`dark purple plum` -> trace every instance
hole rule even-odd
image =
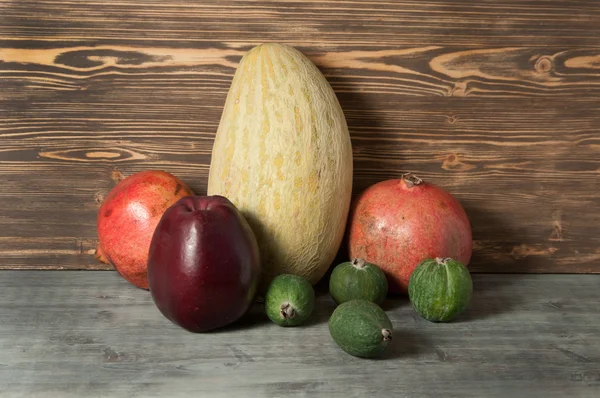
[[[233,323],[245,314],[254,300],[261,272],[258,244],[255,235],[244,217],[230,200],[222,196],[189,196],[179,200],[165,211],[153,235],[149,251],[148,270],[149,287],[153,300],[162,314],[174,323],[192,332],[207,332]]]

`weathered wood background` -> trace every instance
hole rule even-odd
[[[144,169],[159,168],[175,173],[200,194],[205,193],[211,149],[225,97],[239,58],[252,46],[269,40],[292,44],[312,58],[330,81],[346,113],[354,147],[356,193],[373,183],[411,171],[452,191],[464,205],[472,221],[475,243],[472,270],[500,272],[600,272],[600,1],[477,0],[469,1],[299,1],[295,2],[247,1],[50,1],[0,0],[0,268],[105,268],[92,258],[96,239],[95,216],[99,203],[119,178]]]

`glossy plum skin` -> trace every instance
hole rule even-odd
[[[462,206],[452,195],[436,185],[422,181],[416,177],[417,185],[403,179],[392,179],[380,182],[366,189],[353,203],[348,231],[348,246],[350,258],[361,258],[382,268],[388,278],[390,292],[395,293],[406,294],[410,277],[413,271],[420,262],[428,258],[449,257],[468,265],[472,252],[472,234],[469,220]]]
[[[96,256],[100,261],[112,264],[120,275],[129,282],[142,289],[148,289],[147,272],[148,251],[154,230],[164,212],[173,204],[183,197],[193,195],[192,191],[180,180],[172,174],[158,170],[148,170],[136,173],[120,181],[109,193],[103,201],[97,216],[97,229],[99,240]]]
[[[247,221],[234,205],[226,197],[216,196],[192,196],[181,199],[165,212],[156,229],[150,246],[148,272],[150,291],[156,305],[163,315],[174,323],[192,332],[205,332],[228,325],[243,316],[253,302],[261,274],[259,251],[257,240]]]

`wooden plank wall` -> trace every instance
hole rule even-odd
[[[490,272],[600,272],[600,2],[560,0],[416,1],[156,1],[144,0],[52,1],[0,0],[0,268],[104,269],[92,257],[96,239],[95,218],[99,203],[119,178],[144,169],[157,168],[175,173],[200,194],[205,193],[211,148],[221,111],[238,60],[251,46],[267,41],[287,42],[303,51],[320,67],[338,95],[350,128],[355,154],[355,193],[371,184],[410,171],[453,192],[464,205],[472,221],[476,247],[471,270]]]

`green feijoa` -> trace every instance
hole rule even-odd
[[[330,295],[337,304],[341,304],[350,300],[361,299],[367,300],[375,303],[380,304],[385,300],[388,289],[388,282],[384,273],[377,265],[366,262],[362,259],[358,258],[351,261],[341,263],[335,267],[330,277],[329,284]]]
[[[385,350],[392,338],[393,327],[390,320],[385,312],[375,303],[365,300],[352,300],[341,304],[334,311],[329,321],[329,327],[330,333],[333,339],[340,348],[347,353],[356,357],[371,358],[381,355]]]
[[[315,300],[315,295],[313,287],[307,279],[300,276],[288,274],[283,274],[274,278],[268,286],[265,295],[265,311],[270,320],[281,326],[297,326],[305,322],[314,310]]]
[[[424,318],[433,322],[446,322],[452,320],[466,309],[471,300],[473,288],[470,273],[463,264],[450,258],[436,258],[434,259],[427,259],[420,263],[411,274],[408,289],[409,298],[415,310]]]

